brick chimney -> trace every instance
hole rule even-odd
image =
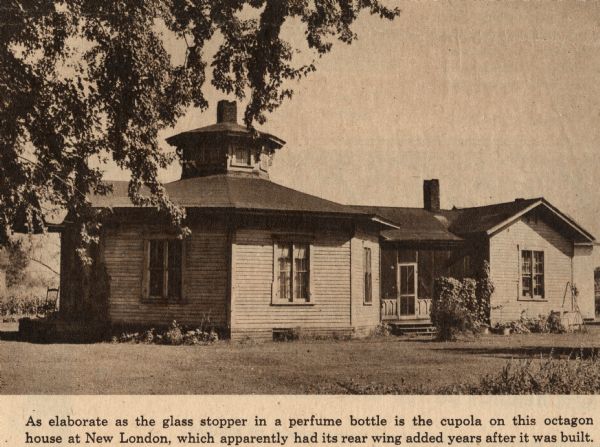
[[[435,212],[440,210],[440,188],[438,179],[432,179],[430,180],[424,180],[423,187],[424,205],[424,209]]]
[[[236,101],[220,100],[217,105],[217,123],[237,123],[237,105]]]

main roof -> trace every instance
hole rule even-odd
[[[375,206],[354,206],[344,205],[295,190],[258,177],[220,174],[203,177],[197,177],[171,182],[164,185],[169,198],[178,205],[189,208],[220,209],[271,212],[302,213],[343,217],[368,218],[380,222],[386,227],[381,233],[382,239],[393,242],[410,242],[455,244],[475,235],[491,235],[508,225],[525,213],[539,208],[544,218],[575,242],[589,243],[595,241],[594,237],[571,218],[542,198],[520,199],[510,202],[474,207],[434,211],[418,208]],[[128,196],[128,182],[124,181],[109,182],[113,191],[106,196],[94,195],[90,196],[91,206],[99,208],[135,208]]]
[[[353,206],[356,210],[379,215],[398,225],[398,229],[383,230],[382,236],[385,240],[399,242],[409,242],[414,241],[448,243],[458,242],[465,238],[476,235],[492,235],[511,223],[522,215],[534,209],[539,209],[543,216],[563,233],[576,242],[589,243],[595,241],[594,237],[573,219],[556,208],[543,198],[530,198],[483,206],[434,211],[418,208],[366,206]]]
[[[180,206],[192,208],[217,209],[226,209],[302,213],[311,213],[325,215],[332,215],[374,217],[369,214],[353,208],[292,189],[262,178],[247,176],[237,176],[229,174],[220,174],[203,177],[197,177],[171,182],[164,185],[170,199]],[[134,206],[128,196],[128,181],[115,181],[110,183],[112,187],[112,192],[106,196],[94,195],[90,197],[91,206],[101,208],[129,208]]]

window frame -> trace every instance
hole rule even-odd
[[[271,305],[296,306],[310,306],[314,305],[313,285],[313,246],[311,242],[303,238],[295,239],[282,239],[274,236],[273,243],[273,272],[272,289],[271,294],[272,296]],[[295,297],[296,288],[295,285],[297,271],[296,271],[294,250],[299,246],[304,246],[306,250],[306,270],[302,273],[306,273],[306,298],[301,298]],[[282,298],[280,294],[281,286],[280,280],[279,255],[279,246],[287,246],[290,251],[290,260],[289,281],[290,299]]]
[[[519,251],[519,294],[518,299],[525,301],[546,301],[545,272],[546,259],[544,250],[538,250],[530,248],[521,248]],[[525,259],[528,254],[529,260],[529,266],[526,273],[525,268]],[[524,280],[529,278],[529,288],[524,287]],[[541,287],[541,294],[536,294],[535,290]],[[538,269],[541,263],[541,273]],[[526,290],[530,291],[527,294]],[[541,262],[539,260],[541,256]]]
[[[363,246],[363,305],[367,306],[371,306],[373,303],[373,287],[372,264],[372,251],[371,247]]]
[[[223,151],[219,147],[213,146],[200,146],[197,150],[197,154],[196,161],[200,163],[201,166],[205,166],[212,165],[219,163],[224,155]]]
[[[232,148],[231,162],[230,165],[234,167],[247,168],[253,168],[254,164],[254,156],[252,152],[251,148],[240,145],[234,145]],[[247,163],[237,161],[236,151],[242,150],[248,153]]]
[[[142,302],[149,303],[185,303],[184,283],[185,261],[185,249],[186,245],[185,240],[171,236],[150,236],[144,238],[144,260],[142,276]],[[162,252],[163,264],[161,271],[163,276],[162,283],[162,295],[150,295],[151,287],[151,244],[159,242],[163,244],[163,254]],[[178,271],[179,281],[179,296],[169,296],[169,273],[175,269],[169,267],[169,245],[173,242],[178,242],[180,246],[179,273]]]
[[[259,169],[264,172],[268,172],[269,168],[271,164],[271,156],[263,149],[258,156],[258,161]]]

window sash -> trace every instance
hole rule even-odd
[[[183,248],[182,241],[178,239],[150,239],[148,242],[148,264],[147,268],[148,272],[147,282],[148,298],[153,299],[170,299],[177,300],[182,298],[182,270]]]
[[[364,264],[363,268],[364,274],[364,303],[372,303],[372,263],[371,248],[367,247],[364,247],[364,258],[363,256]]]
[[[279,293],[279,298],[288,301],[292,301],[291,287],[292,275],[292,263],[291,258],[292,254],[292,250],[290,245],[277,244],[277,249],[278,257],[277,261],[278,269]]]
[[[233,152],[233,164],[239,166],[252,166],[252,157],[251,152],[249,148],[239,147],[234,147]]]
[[[525,250],[521,250],[521,294],[523,297],[538,298],[544,298],[545,294],[544,285],[544,251]]]
[[[277,272],[276,276],[279,301],[292,302],[310,302],[309,280],[310,276],[310,260],[309,245],[305,243],[280,243],[276,243],[276,260]]]

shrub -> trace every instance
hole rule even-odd
[[[183,344],[183,338],[184,340],[182,328],[176,323],[175,319],[171,324],[169,328],[164,334],[164,340],[166,344],[177,345]]]
[[[517,320],[519,321],[514,321],[509,323],[508,326],[511,330],[512,333],[517,334],[527,334],[531,332],[527,321],[525,320]]]
[[[189,345],[193,345],[209,343],[216,342],[219,338],[217,333],[214,329],[207,332],[199,328],[194,330],[188,331],[184,334],[183,339],[183,344]]]
[[[549,333],[562,333],[566,332],[566,329],[561,321],[561,317],[559,312],[553,312],[551,311],[547,319],[547,325]]]
[[[180,325],[174,320],[166,330],[160,331],[153,328],[139,332],[124,332],[117,336],[112,336],[112,343],[119,343],[157,344],[176,345],[192,345],[212,343],[219,340],[219,335],[215,329],[204,326],[193,329],[187,329]]]
[[[415,385],[405,382],[403,378],[392,384],[370,383],[361,383],[354,380],[336,382],[347,394],[426,394],[449,395],[453,394],[492,395],[556,394],[600,394],[600,358],[595,355],[585,359],[583,352],[567,359],[558,359],[551,357],[539,360],[511,360],[497,373],[486,375],[476,384],[462,383],[439,386]]]
[[[440,277],[435,280],[434,289],[434,299],[432,300],[431,315],[432,323],[438,328],[438,339],[447,341],[450,340],[456,340],[458,334],[463,333],[470,332],[474,333],[478,332],[482,325],[478,303],[475,295],[476,285],[474,279],[465,279],[461,281],[453,278]]]
[[[453,278],[440,277],[435,279],[434,288],[434,295],[431,310],[431,320],[438,330],[438,340],[456,340],[458,333],[478,333],[482,327],[489,325],[490,321],[490,308],[491,297],[494,291],[494,286],[490,278],[489,264],[485,261],[481,272],[476,279],[466,278],[460,280]]]
[[[20,316],[39,317],[45,316],[56,310],[56,299],[39,296],[10,295],[1,300],[0,301],[0,316],[4,318]]]
[[[516,334],[539,333],[555,333],[557,334],[566,332],[566,328],[562,322],[561,317],[559,312],[551,311],[548,316],[540,315],[535,318],[528,318],[523,315],[519,320],[500,323],[496,323],[494,328],[499,331],[505,328],[510,328],[512,333]]]
[[[550,328],[548,322],[549,318],[542,315],[541,314],[538,318],[534,318],[526,319],[529,330],[533,333],[550,333]]]
[[[522,361],[510,361],[498,374],[485,376],[478,385],[469,391],[473,394],[596,394],[600,392],[600,361],[597,356],[587,359],[579,357],[575,359],[555,359],[551,357],[536,363],[532,360]]]
[[[386,337],[392,334],[392,329],[390,325],[386,323],[381,322],[373,329],[370,335],[373,337]]]
[[[491,297],[495,289],[494,285],[490,277],[490,267],[488,261],[484,261],[482,270],[476,281],[476,290],[475,294],[477,298],[477,310],[479,314],[478,317],[481,322],[489,325],[490,323]]]

